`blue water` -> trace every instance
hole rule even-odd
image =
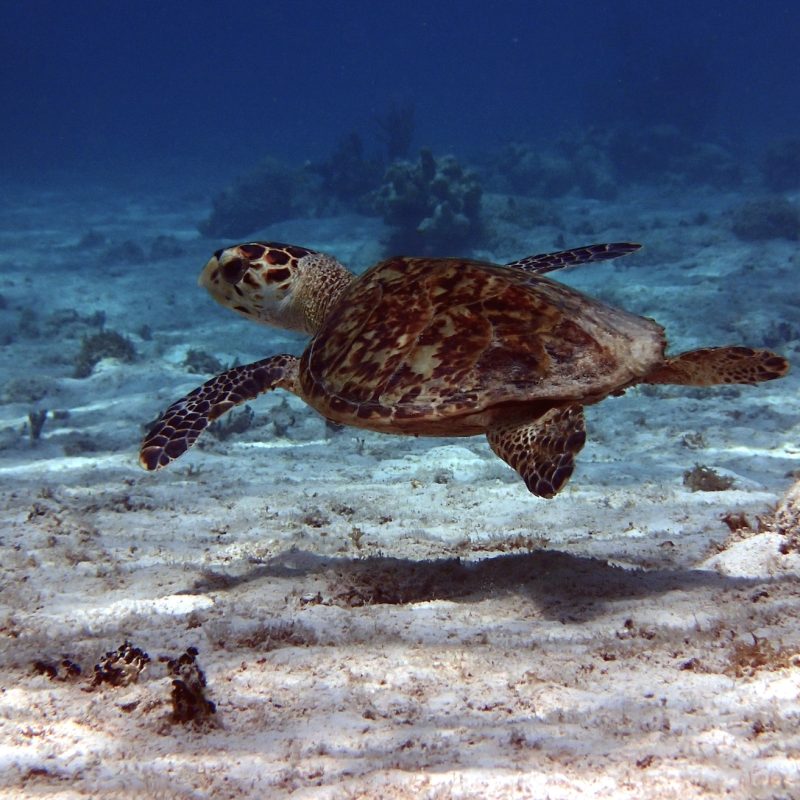
[[[413,102],[416,110],[415,144],[467,155],[510,140],[543,141],[592,125],[674,124],[687,134],[752,150],[800,130],[797,80],[800,45],[800,6],[790,2],[710,1],[502,2],[287,2],[111,1],[3,0],[0,33],[0,166],[5,174],[34,181],[63,170],[111,176],[129,172],[157,174],[168,165],[198,179],[220,180],[267,154],[296,162],[324,157],[348,131],[359,131],[368,146],[377,146],[374,119],[394,102]]]
[[[126,797],[186,797],[389,796],[531,796],[625,785],[638,797],[676,795],[734,796],[737,770],[755,798],[798,783],[797,700],[798,534],[761,536],[779,499],[800,476],[800,8],[799,0],[286,0],[0,0],[0,716],[0,782],[26,796]],[[165,409],[228,367],[305,351],[308,336],[255,324],[214,301],[196,280],[212,253],[234,243],[264,239],[320,249],[359,273],[388,255],[467,256],[503,264],[525,256],[603,242],[640,242],[640,252],[555,273],[553,279],[665,326],[670,352],[735,344],[776,351],[793,364],[789,376],[754,386],[640,386],[586,407],[586,440],[569,483],[553,501],[530,495],[519,475],[492,454],[485,437],[419,438],[330,425],[300,398],[278,388],[229,411],[175,463],[155,473],[139,468],[139,444]],[[462,366],[496,320],[488,383],[459,380],[460,396],[496,397],[514,422],[525,369],[552,363],[562,385],[582,383],[590,400],[612,386],[613,350],[562,363],[570,351],[608,317],[601,310],[567,311],[563,347],[539,335],[558,319],[551,289],[517,330],[510,325],[523,305],[493,277],[494,295],[446,312],[417,337],[416,369],[427,360],[438,381],[421,387],[420,405],[440,391],[438,359],[451,352]],[[169,725],[168,687],[179,683],[163,658],[197,646],[222,725],[206,731]],[[361,359],[364,374],[386,354],[398,304],[375,290],[368,331],[344,316],[356,346],[330,362],[331,392],[364,394],[331,366]],[[140,684],[86,694],[98,660],[127,640],[154,655]],[[559,479],[581,431],[555,427],[536,437]],[[616,373],[623,384],[652,347],[636,342]],[[437,351],[437,335],[462,324],[469,341]],[[530,378],[532,409],[554,394],[538,373]],[[438,308],[450,274],[416,304]],[[388,152],[388,119],[411,135]],[[533,336],[519,359],[511,344]]]
[[[732,343],[777,350],[796,364],[800,358],[798,259],[800,178],[799,4],[701,1],[528,2],[251,2],[0,0],[0,336],[0,458],[28,460],[116,450],[133,470],[142,425],[215,369],[305,347],[305,339],[255,326],[216,306],[196,284],[197,274],[214,250],[253,238],[286,242],[330,252],[359,273],[386,255],[472,256],[497,263],[596,242],[635,241],[645,246],[636,256],[576,271],[563,278],[603,300],[656,319],[667,328],[673,349]],[[788,420],[762,427],[769,447],[781,448],[797,424],[796,374],[749,396],[757,406],[773,390]],[[85,340],[107,330],[133,342],[136,355],[130,362],[96,352],[97,372],[75,375]],[[393,109],[398,123],[413,109],[410,139],[401,153],[387,153],[385,127]],[[40,442],[30,435],[29,413],[69,411],[49,419]],[[777,487],[788,472],[784,453],[764,480]],[[186,359],[190,347],[216,358],[201,368]],[[78,438],[91,425],[105,426],[107,439]],[[79,411],[88,397],[107,403],[102,412]],[[252,442],[273,437],[270,427],[249,432]]]

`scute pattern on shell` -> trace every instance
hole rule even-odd
[[[403,419],[441,419],[445,427],[458,415],[474,415],[499,404],[532,403],[568,398],[591,402],[639,376],[663,358],[662,329],[651,321],[614,309],[542,276],[473,261],[450,259],[395,258],[378,264],[362,276],[343,297],[303,356],[300,372],[304,394],[317,409],[334,418],[355,415],[363,419],[386,417],[387,423],[402,424]],[[642,359],[629,359],[624,345],[632,340],[645,341]]]

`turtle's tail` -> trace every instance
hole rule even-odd
[[[695,386],[708,386],[722,384],[754,384],[783,377],[789,371],[789,362],[783,357],[771,351],[740,346],[725,346],[696,349],[669,358],[646,377],[642,382],[650,384],[671,384]]]

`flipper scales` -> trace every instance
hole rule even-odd
[[[531,493],[544,498],[550,498],[556,495],[570,478],[574,468],[574,457],[583,447],[586,439],[583,409],[578,404],[561,408],[554,408],[535,420],[516,425],[493,427],[486,436],[494,453],[519,473]]]
[[[151,471],[163,468],[186,452],[210,423],[232,408],[255,398],[265,392],[278,388],[295,391],[298,358],[288,355],[278,355],[245,365],[233,367],[208,381],[171,405],[153,425],[143,441],[140,451],[139,462],[144,469]]]

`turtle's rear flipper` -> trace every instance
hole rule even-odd
[[[613,259],[639,250],[641,245],[633,243],[609,243],[607,244],[597,244],[551,253],[546,253],[529,256],[504,265],[508,267],[520,269],[537,274],[542,274],[553,271],[572,267],[586,263]]]
[[[235,406],[254,399],[260,394],[280,387],[295,392],[298,364],[297,358],[289,355],[278,355],[249,364],[233,367],[208,381],[171,405],[154,424],[142,443],[139,459],[141,466],[148,470],[160,469],[179,457],[189,449],[208,424]]]
[[[550,498],[557,494],[572,474],[574,467],[574,457],[581,449],[586,441],[583,408],[577,404],[563,408],[552,409],[536,420],[518,425],[500,426],[490,429],[486,435],[492,449],[497,455],[519,473],[531,493],[541,497]]]
[[[708,386],[722,384],[753,384],[782,377],[788,372],[789,364],[785,358],[771,351],[740,346],[704,348],[689,351],[670,358],[646,377],[642,382],[653,384],[672,384],[696,386]]]

